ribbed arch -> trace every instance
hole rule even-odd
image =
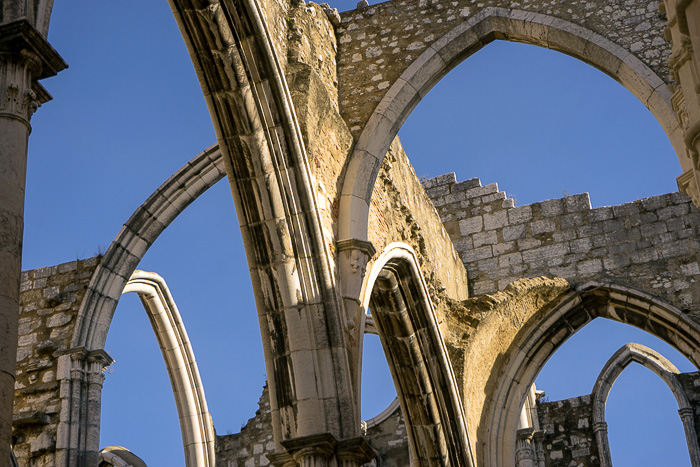
[[[155,273],[136,270],[124,288],[123,293],[133,292],[138,294],[148,315],[164,359],[171,383],[179,418],[185,456],[186,467],[216,467],[215,446],[215,432],[207,404],[202,382],[191,345],[183,322],[174,300],[163,278]]]
[[[389,245],[374,263],[365,283],[362,303],[366,307],[371,305],[373,321],[381,340],[394,381],[407,428],[412,465],[434,465],[475,466],[465,422],[464,412],[454,376],[431,302],[414,253],[410,246],[400,243],[394,243]]]
[[[72,341],[72,348],[103,349],[111,321],[124,287],[144,255],[159,236],[185,208],[225,176],[222,157],[217,145],[213,145],[194,157],[167,180],[131,215],[105,253],[91,280],[79,311]]]

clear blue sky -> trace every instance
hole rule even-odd
[[[216,139],[192,65],[166,2],[99,2],[81,0],[55,3],[49,39],[71,68],[43,83],[55,98],[33,116],[26,200],[24,269],[87,258],[105,250],[131,213],[171,174]],[[558,53],[529,46],[497,42],[486,47],[449,74],[418,107],[399,134],[419,176],[434,176],[454,171],[460,180],[479,176],[484,184],[495,182],[521,204],[588,191],[595,206],[615,204],[676,190],[675,178],[681,171],[665,135],[651,114],[624,88],[593,68]],[[236,432],[255,412],[265,375],[257,318],[246,264],[229,189],[223,181],[199,199],[161,236],[138,268],[159,273],[166,279],[182,314],[196,354],[217,433]],[[129,294],[120,301],[106,347],[116,361],[106,379],[103,395],[102,445],[121,444],[144,458],[151,467],[184,464],[176,411],[167,376],[151,327],[136,295]],[[620,394],[636,390],[641,400],[620,415],[607,411],[615,465],[684,465],[667,454],[678,451],[688,466],[681,427],[670,391],[646,370],[627,370],[610,395],[611,406],[622,406]],[[623,344],[634,340],[651,346],[672,360],[684,372],[693,368],[677,354],[624,326],[595,322],[566,344],[542,372],[537,384],[554,400],[589,393],[604,362]],[[365,416],[377,414],[393,397],[385,382],[371,382]],[[645,433],[616,437],[616,427],[626,423],[654,432],[655,443],[639,441]],[[645,446],[664,446],[662,461],[643,451]],[[377,344],[372,346],[371,359],[381,359]],[[666,418],[653,419],[653,408],[666,413]],[[667,432],[676,440],[658,439]],[[355,5],[337,5],[342,11]]]

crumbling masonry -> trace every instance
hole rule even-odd
[[[20,273],[27,144],[31,115],[51,97],[38,82],[67,66],[46,41],[52,0],[5,0],[0,9],[0,458],[5,466],[14,450],[19,465],[68,467],[138,463],[127,451],[99,447],[102,369],[112,361],[103,348],[116,305],[123,292],[137,292],[154,320],[176,316],[177,310],[162,278],[135,269],[151,244],[190,203],[225,175],[229,180],[245,244],[260,321],[268,380],[259,416],[236,437],[214,437],[196,366],[186,364],[193,354],[182,328],[165,326],[158,336],[173,381],[188,465],[358,466],[381,459],[382,465],[560,466],[574,458],[586,465],[607,465],[605,427],[596,403],[626,364],[634,360],[659,371],[676,395],[694,465],[698,465],[695,375],[677,375],[661,357],[639,346],[626,347],[610,358],[592,395],[551,405],[535,405],[532,383],[537,372],[564,341],[592,319],[603,317],[638,327],[665,340],[698,366],[700,362],[700,213],[700,0],[497,1],[395,0],[342,13],[323,5],[294,0],[171,0],[171,6],[191,56],[216,129],[218,143],[194,158],[158,189],[125,224],[103,257]],[[682,167],[677,193],[592,210],[585,194],[516,207],[494,186],[442,176],[420,185],[395,134],[421,98],[456,65],[496,39],[524,42],[564,52],[612,76],[649,108],[670,139]],[[378,332],[396,385],[399,407],[369,424],[360,421],[360,362],[364,332]],[[563,448],[551,426],[554,419],[580,430],[581,445]]]

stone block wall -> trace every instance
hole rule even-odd
[[[258,403],[258,409],[254,417],[249,420],[239,433],[217,436],[216,451],[216,461],[218,467],[239,467],[266,466],[271,464],[266,455],[274,453],[275,449],[273,438],[271,412],[267,385],[266,384]]]
[[[272,430],[272,423],[268,389],[266,384],[258,403],[259,407],[254,417],[249,420],[239,433],[217,436],[216,457],[216,463],[218,467],[264,467],[272,464],[266,456],[275,452]],[[399,406],[389,416],[368,427],[365,436],[370,446],[378,452],[381,458],[379,462],[373,461],[366,466],[400,467],[409,465],[408,443],[406,427]]]
[[[338,64],[339,72],[339,90],[342,112],[354,135],[359,132],[374,108],[392,84],[411,63],[442,36],[462,22],[491,7],[524,11],[522,19],[529,20],[533,14],[542,14],[555,17],[586,28],[610,39],[625,50],[633,53],[663,79],[668,77],[667,60],[670,54],[670,45],[664,38],[665,17],[659,10],[658,1],[640,0],[571,1],[567,0],[538,1],[468,0],[445,2],[421,0],[397,0],[341,13],[341,23],[337,29],[339,48]],[[548,36],[548,32],[530,22],[525,42],[539,44]],[[583,44],[573,40],[565,53],[587,56]],[[496,39],[515,40],[520,38],[500,34]]]
[[[546,434],[542,443],[545,454],[545,466],[550,467],[563,467],[573,465],[581,467],[597,466],[600,464],[597,445],[592,427],[592,400],[590,394],[561,401],[538,403],[537,409],[540,426]]]
[[[700,311],[700,282],[696,279],[700,271],[700,212],[685,195],[674,193],[646,198],[617,206],[592,208],[587,193],[515,207],[514,202],[494,184],[482,186],[478,178],[458,183],[453,173],[427,180],[424,185],[468,271],[470,294],[478,296],[495,292],[521,277],[554,276],[565,278],[574,285],[593,280],[627,285],[656,295],[682,310],[697,316]]]
[[[91,277],[99,262],[99,258],[91,258],[22,272],[21,284],[19,330],[13,425],[14,449],[20,465],[53,465],[52,459],[57,437],[57,429],[61,407],[57,369],[58,355],[69,349],[77,313]]]

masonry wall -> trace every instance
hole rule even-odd
[[[483,186],[477,178],[458,183],[453,173],[427,180],[424,185],[468,271],[470,293],[477,296],[503,290],[506,285],[521,277],[554,276],[565,278],[574,286],[593,280],[627,285],[658,296],[697,319],[700,309],[700,284],[696,278],[700,272],[700,212],[685,195],[675,193],[651,197],[620,205],[592,208],[587,193],[549,200],[518,207],[494,184]]]
[[[99,258],[91,258],[22,272],[21,283],[19,331],[13,424],[14,450],[20,465],[43,466],[53,465],[53,450],[55,446],[61,405],[57,375],[57,356],[69,349],[75,323],[75,318],[91,277],[99,262]]]
[[[274,453],[274,447],[268,388],[266,384],[260,398],[255,416],[249,420],[239,433],[217,436],[216,455],[217,467],[262,467],[270,465],[267,455]],[[371,467],[377,466],[390,467],[401,467],[409,465],[407,432],[399,407],[394,412],[384,419],[367,428],[365,436],[370,445],[382,457],[380,462],[373,461],[366,466]]]
[[[581,467],[587,467],[598,466],[600,463],[595,435],[592,429],[592,402],[590,394],[561,401],[538,403],[537,409],[540,426],[545,433],[543,448],[545,452],[545,462],[547,467],[563,467],[574,465]]]
[[[664,38],[665,17],[659,10],[658,2],[647,0],[600,0],[596,1],[562,0],[547,1],[461,0],[449,2],[430,0],[396,0],[342,13],[342,21],[338,29],[339,55],[338,59],[339,79],[339,91],[343,115],[353,133],[359,132],[373,110],[391,85],[416,58],[442,36],[462,22],[489,7],[496,7],[549,15],[585,27],[609,39],[635,55],[664,80],[668,79],[667,59],[670,54],[670,45]],[[594,61],[595,50],[583,46],[582,41],[572,40],[566,53],[576,53]],[[542,44],[547,39],[547,32],[530,23],[526,42]],[[510,37],[499,36],[494,38],[518,40]]]

